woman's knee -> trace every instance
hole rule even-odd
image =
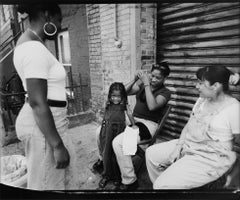
[[[162,176],[161,177],[162,173],[155,181],[153,184],[153,189],[176,189],[176,185],[175,183],[171,181],[171,177],[169,176],[170,177]]]
[[[154,150],[153,146],[151,146],[147,148],[145,152],[145,154],[146,162],[150,161],[154,156],[156,152]]]
[[[119,135],[114,138],[112,142],[113,149],[115,150],[119,149],[120,146],[121,148],[122,142],[122,138],[120,133]]]
[[[157,189],[167,189],[168,188],[166,184],[164,184],[164,181],[157,179],[156,180],[153,184],[153,188],[154,190]]]

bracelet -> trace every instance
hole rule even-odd
[[[145,85],[143,86],[145,87],[149,86],[151,85],[147,84]]]

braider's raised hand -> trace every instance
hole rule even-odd
[[[140,71],[138,74],[139,79],[143,82],[144,85],[149,85],[149,77],[148,73],[144,71]]]
[[[134,81],[136,82],[139,78],[138,76],[138,72],[137,72],[134,77]]]
[[[240,76],[238,73],[233,73],[235,74],[230,75],[229,82],[230,83],[228,84],[235,85],[239,82]]]

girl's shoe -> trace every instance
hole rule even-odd
[[[99,188],[104,188],[107,184],[109,182],[110,178],[106,176],[105,176],[100,180],[99,184]]]

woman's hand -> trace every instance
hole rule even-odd
[[[137,72],[134,77],[134,82],[135,82],[139,79],[138,74],[140,72]]]
[[[56,128],[53,116],[51,111],[48,105],[46,100],[47,98],[47,80],[43,79],[37,79],[33,78],[35,79],[27,79],[27,89],[29,97],[29,103],[33,110],[34,116],[34,117],[39,128],[43,134],[49,144],[53,149],[54,158],[56,162],[56,168],[60,169],[62,168],[66,168],[69,164],[70,158],[69,154],[62,141]]]
[[[56,162],[56,168],[59,169],[63,169],[67,167],[69,165],[70,161],[70,157],[68,151],[65,147],[63,143],[60,144],[56,147],[53,149],[54,153],[54,158]]]
[[[233,73],[235,74],[230,75],[229,80],[229,84],[233,85],[237,85],[238,81],[239,83],[240,75],[237,73]]]
[[[142,81],[144,85],[149,85],[150,84],[149,81],[149,77],[147,73],[143,71],[140,71],[137,76],[138,76],[138,78]]]

